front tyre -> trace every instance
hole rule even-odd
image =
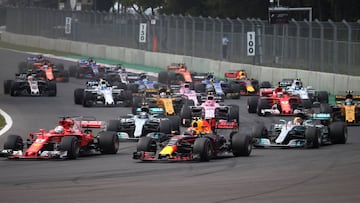
[[[67,151],[67,158],[70,159],[75,159],[78,157],[80,149],[80,144],[79,146],[78,138],[75,136],[66,136],[62,138],[60,145],[60,151]]]

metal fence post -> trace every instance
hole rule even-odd
[[[234,36],[233,38],[234,32],[234,25],[231,19],[230,18],[226,18],[226,20],[230,23],[231,27],[231,31],[230,40],[231,44],[230,42],[230,52],[228,53],[229,59],[230,60],[232,59],[233,49],[234,46],[232,45],[234,41]]]
[[[261,26],[261,31],[258,33],[260,33],[259,38],[259,42],[262,44],[259,44],[259,64],[263,64],[263,60],[264,50],[266,50],[265,45],[265,39],[264,41],[265,35],[265,25],[264,21],[259,18],[257,20]]]
[[[324,27],[322,23],[317,19],[315,19],[315,23],[317,23],[319,25],[320,29],[320,70],[323,71],[324,71]]]
[[[351,58],[352,53],[351,48],[352,33],[352,29],[348,23],[344,20],[341,22],[344,23],[348,30],[347,48],[347,74],[350,74],[350,70]]]
[[[179,54],[178,47],[179,47],[178,44],[178,19],[174,14],[172,15],[175,19],[175,46],[176,54]]]
[[[195,56],[195,21],[191,15],[188,15],[188,16],[192,22],[192,56]]]
[[[209,16],[208,18],[211,20],[212,24],[212,29],[213,27],[212,32],[211,48],[211,52],[213,55],[215,48],[215,24],[214,19]]]
[[[307,21],[305,18],[304,21],[307,25],[308,23],[309,29],[308,45],[308,60],[307,62],[308,66],[308,70],[311,70],[312,62],[312,23],[311,21]]]
[[[216,20],[219,21],[220,25],[220,40],[223,36],[224,37],[223,27],[223,23],[221,19],[218,17],[216,17]],[[224,55],[223,57],[223,50],[224,52],[222,44],[222,40],[221,39],[219,44],[220,48],[220,56],[219,58],[220,60],[223,59]],[[227,57],[226,55],[225,57]]]
[[[292,17],[291,21],[296,25],[296,42],[295,53],[296,51],[295,56],[295,62],[296,64],[300,56],[300,26],[298,22],[294,19]]]
[[[337,73],[336,69],[337,63],[338,62],[337,59],[338,53],[337,55],[338,50],[337,43],[337,27],[333,21],[329,19],[328,22],[332,25],[333,29],[333,49],[334,47],[333,54],[333,63],[332,67],[333,69],[333,73]]]
[[[240,44],[240,52],[239,50],[240,56],[239,55],[240,61],[243,57],[243,53],[242,55],[244,48],[245,50],[244,45],[244,34],[245,36],[244,31],[245,33],[244,22],[239,18],[235,19],[241,24],[241,29]]]
[[[203,25],[202,38],[202,53],[206,53],[206,40],[205,42],[206,38],[206,18],[205,20],[202,16],[198,17],[203,21]]]
[[[183,20],[183,55],[186,55],[186,32],[187,34],[186,29],[186,20],[180,13],[179,17]]]

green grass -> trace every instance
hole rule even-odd
[[[0,47],[3,48],[28,52],[34,52],[46,54],[50,54],[62,56],[69,55],[75,55],[77,54],[64,52],[59,51],[51,50],[44,49],[33,47],[18,45],[5,42],[0,40]]]
[[[18,45],[13,44],[5,42],[0,40],[0,47],[3,48],[28,52],[33,52],[46,54],[50,54],[60,56],[68,57],[78,59],[84,58],[88,58],[90,56],[82,56],[78,54],[66,52],[51,50],[44,49],[33,47]],[[165,69],[161,68],[148,66],[143,65],[127,63],[123,61],[111,60],[99,58],[95,58],[96,61],[101,63],[116,64],[122,64],[126,67],[133,69],[135,69],[147,72],[155,72],[157,73]]]
[[[1,114],[0,117],[0,129],[2,129],[5,125],[6,123],[4,118]]]

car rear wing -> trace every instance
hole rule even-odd
[[[342,102],[346,100],[347,96],[348,95],[335,95],[335,101],[338,102]],[[360,94],[352,94],[352,98],[353,102],[360,102]]]
[[[80,126],[83,128],[104,128],[106,126],[104,122],[102,121],[80,121]]]

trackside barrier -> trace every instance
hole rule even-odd
[[[42,37],[16,34],[3,31],[1,40],[9,43],[46,49],[66,52],[86,56],[91,56],[111,60],[122,61],[133,64],[144,65],[155,67],[165,68],[168,64],[176,62],[186,63],[190,70],[198,72],[214,72],[217,77],[223,77],[226,71],[233,70],[243,69],[247,71],[249,76],[263,81],[270,81],[273,85],[284,78],[301,78],[304,84],[313,86],[315,89],[324,90],[335,93],[347,90],[360,90],[360,77],[354,76],[336,74],[293,69],[275,68],[271,67],[259,66],[248,64],[232,63],[224,61],[215,60],[181,55],[175,55],[163,53],[150,52],[142,50],[111,46],[59,39],[54,39]]]

